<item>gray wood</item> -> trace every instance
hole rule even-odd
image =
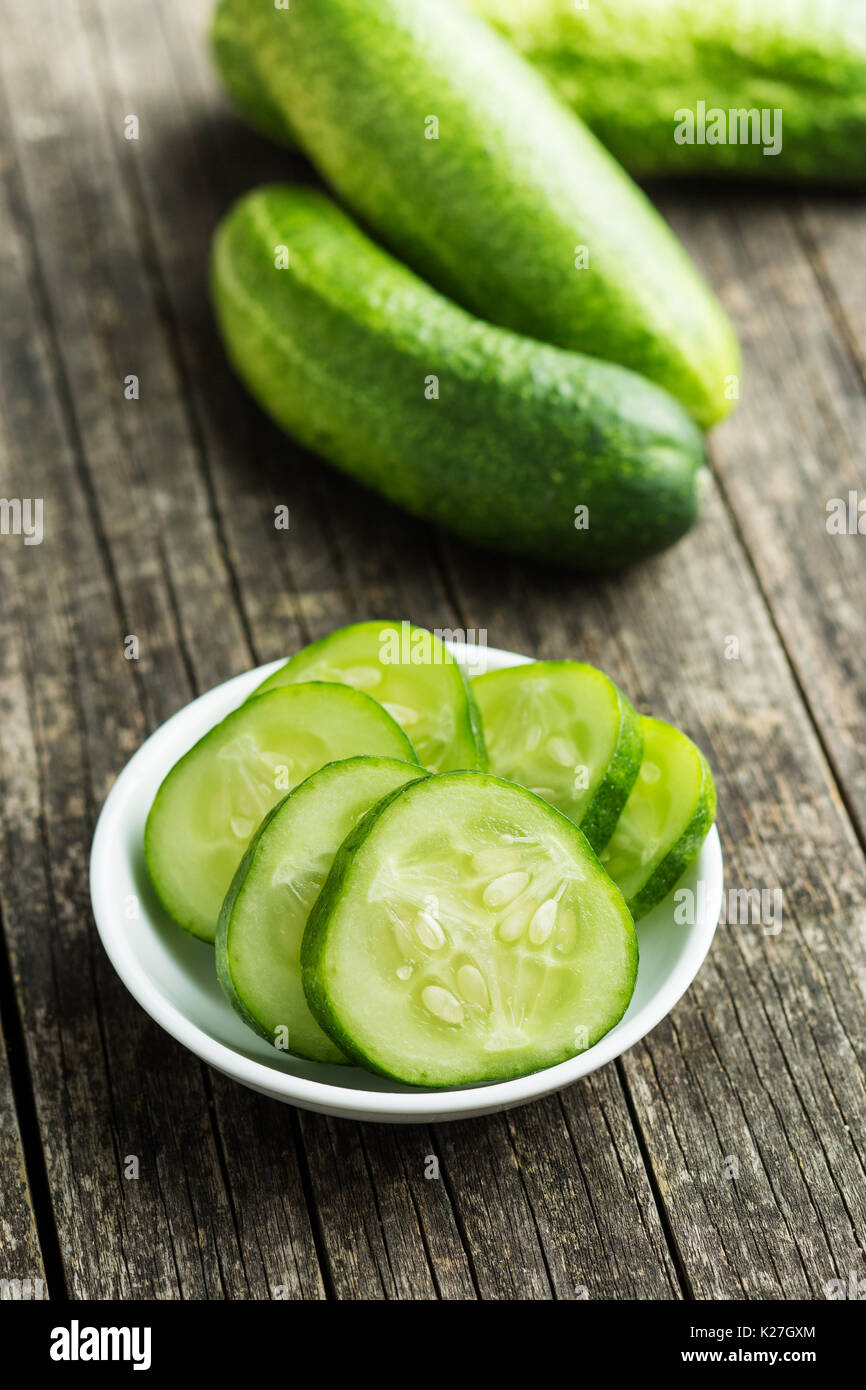
[[[206,304],[207,245],[216,220],[243,187],[305,167],[242,129],[218,95],[201,36],[210,0],[78,4],[53,10],[49,43],[38,13],[2,0],[0,251],[5,366],[0,388],[0,496],[45,496],[45,544],[0,544],[0,899],[65,1279],[75,1297],[362,1299],[822,1297],[825,1281],[860,1269],[864,1244],[864,859],[838,787],[862,826],[862,550],[825,537],[824,492],[857,479],[862,419],[862,269],[854,265],[863,223],[828,205],[795,214],[779,195],[743,206],[667,196],[665,207],[725,297],[746,342],[747,392],[740,413],[713,445],[719,480],[700,528],[672,553],[619,580],[597,585],[480,555],[430,532],[295,449],[262,419],[228,371]],[[275,1105],[202,1068],[129,1001],[93,936],[85,871],[94,815],[119,768],[150,729],[199,691],[353,618],[379,615],[443,627],[485,628],[495,643],[539,655],[576,655],[606,667],[642,707],[678,721],[706,748],[717,773],[729,887],[783,889],[784,928],[774,937],[755,926],[723,927],[694,987],[656,1033],[615,1065],[534,1106],[467,1124],[402,1129],[337,1122]],[[276,504],[290,505],[291,531],[274,530]],[[141,400],[124,401],[123,378],[140,376]],[[140,660],[124,661],[123,639],[139,636]],[[139,116],[140,139],[122,138],[126,115]],[[17,1236],[38,1254],[22,1207]],[[140,1178],[124,1178],[126,1156],[139,1157]],[[740,639],[739,660],[725,659],[728,636]]]
[[[621,1065],[689,1292],[696,1297],[822,1296],[825,1282],[859,1265],[864,1229],[863,1080],[864,860],[742,548],[719,498],[711,489],[702,523],[679,547],[630,576],[590,587],[561,577],[481,567],[465,549],[450,542],[456,586],[472,626],[487,626],[505,646],[540,656],[574,656],[602,665],[635,698],[640,708],[676,721],[706,749],[717,778],[728,887],[783,891],[783,929],[771,937],[758,926],[720,927],[710,958],[683,1002],[647,1042],[627,1054]],[[734,1184],[723,1176],[726,1156],[738,1158],[741,1177]],[[740,637],[740,659],[724,659],[728,635]]]
[[[0,1301],[32,1300],[48,1298],[48,1290],[13,1092],[6,1047],[0,1033]]]
[[[218,649],[234,615],[208,610],[215,548],[190,446],[172,432],[172,408],[180,410],[175,383],[162,384],[164,406],[138,422],[118,404],[127,343],[153,354],[155,389],[160,390],[160,330],[140,267],[128,259],[135,235],[104,203],[118,189],[95,132],[76,104],[89,69],[72,32],[56,34],[71,67],[44,72],[36,16],[27,29],[8,25],[17,68],[3,75],[16,117],[14,135],[3,142],[20,160],[21,178],[11,176],[2,237],[4,322],[9,331],[3,381],[4,492],[17,497],[33,494],[35,470],[45,503],[47,538],[38,550],[3,544],[3,731],[4,915],[20,1003],[53,1203],[70,1290],[80,1297],[268,1297],[268,1287],[245,1264],[224,1179],[208,1084],[198,1063],[153,1026],[125,994],[93,936],[88,906],[87,857],[94,814],[116,771],[152,725],[189,697],[188,661],[181,646],[165,553],[173,550]],[[318,1287],[318,1269],[306,1205],[299,1200],[289,1248],[281,1252],[274,1283],[302,1259],[309,1270],[296,1291]],[[140,663],[123,660],[123,637],[132,631],[143,638]],[[137,1181],[123,1176],[128,1154],[141,1163]],[[289,1152],[287,1191],[300,1190]],[[114,362],[112,334],[120,323],[124,337]],[[113,527],[114,552],[106,553],[104,526]],[[71,147],[80,151],[83,167],[68,157]]]
[[[140,9],[102,6],[105,48],[100,50],[106,91],[116,92],[115,109],[136,110],[148,135],[126,160],[127,185],[148,227],[191,405],[193,425],[213,496],[216,522],[230,565],[253,655],[281,655],[308,637],[370,612],[411,617],[430,625],[452,625],[457,621],[425,529],[294,452],[276,432],[258,422],[228,374],[204,304],[201,248],[236,188],[210,153],[215,148],[249,182],[252,155],[239,159],[237,144],[242,135],[213,114],[214,94],[197,33],[190,37],[188,12],[164,8],[165,47],[147,61],[156,31]],[[365,1133],[346,1140],[350,1128],[304,1116],[302,1122],[321,1241],[336,1296],[461,1296],[466,1293],[467,1258],[458,1238],[462,1212],[450,1213],[447,1181],[438,1189],[419,1185],[418,1165],[408,1165],[404,1143],[397,1137],[378,1149],[380,1167],[375,1185],[365,1176],[374,1167],[373,1148]],[[622,1101],[610,1120],[632,1162],[640,1164],[634,1137],[622,1123]],[[201,164],[165,161],[163,150],[186,135],[185,154],[202,149]],[[293,513],[290,538],[273,530],[273,502],[287,500]],[[340,1205],[347,1200],[343,1169],[334,1156],[345,1145],[352,1156],[351,1216]],[[204,103],[178,99],[179,82],[171,70],[178,65],[192,92],[199,72]],[[284,156],[252,143],[270,168],[257,168],[256,176],[271,176],[284,166]],[[671,1287],[646,1251],[647,1293]],[[219,677],[197,651],[191,656],[197,683],[209,684]],[[399,1218],[388,1226],[378,1214],[384,1182]],[[500,1213],[498,1239],[504,1249],[512,1238],[509,1211]],[[398,1262],[389,1250],[389,1239],[407,1240],[411,1230],[411,1249]],[[181,615],[188,609],[182,590],[176,598]],[[543,1253],[537,1253],[538,1275],[545,1280]],[[560,1119],[558,1132],[552,1150],[566,1132]],[[195,605],[190,603],[190,624],[196,621]],[[247,461],[252,439],[255,462]]]
[[[866,535],[829,534],[827,503],[852,491],[865,498],[862,443],[866,426],[866,321],[863,268],[866,249],[866,205],[857,197],[842,203],[829,197],[803,204],[796,197],[740,190],[713,200],[669,196],[665,205],[676,229],[719,285],[744,347],[743,398],[737,414],[716,434],[713,453],[716,469],[806,701],[864,841],[866,837],[866,701],[866,653],[862,639],[862,617],[866,600]]]

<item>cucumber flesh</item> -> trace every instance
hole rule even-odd
[[[528,787],[576,823],[598,853],[609,840],[638,775],[643,751],[639,717],[630,702],[607,676],[595,668],[578,662],[537,662],[486,674],[473,680],[473,688],[481,713],[492,772]]]
[[[172,768],[161,785],[149,813],[145,834],[145,855],[150,876],[163,905],[179,925],[202,939],[214,941],[221,905],[247,844],[264,816],[287,791],[328,762],[364,753],[417,762],[409,737],[375,700],[346,686],[312,682],[273,692],[247,702],[210,731]]]
[[[454,772],[413,783],[380,802],[345,840],[307,923],[301,954],[304,989],[312,1012],[342,1051],[369,1068],[408,1083],[436,1087],[518,1076],[558,1063],[593,1045],[622,1017],[632,995],[637,972],[637,945],[632,920],[622,898],[579,830],[568,820],[525,789],[481,772]]]
[[[256,694],[300,681],[319,680],[344,683],[362,690],[377,700],[408,733],[421,765],[435,772],[457,769],[486,769],[487,761],[479,713],[464,673],[444,643],[433,633],[407,622],[370,621],[345,627],[315,642],[298,653],[261,685]]]
[[[322,1062],[345,1062],[344,1055],[318,1026],[307,1006],[301,981],[300,948],[306,921],[341,843],[367,811],[396,788],[426,775],[421,768],[394,759],[359,757],[329,764],[302,783],[269,813],[248,847],[223,904],[216,940],[217,971],[224,993],[246,1023],[278,1048]]]
[[[642,716],[644,751],[640,772],[613,835],[599,857],[622,892],[636,921],[645,915],[666,897],[689,865],[697,857],[715,818],[716,796],[712,774],[704,756],[685,734],[665,722]]]

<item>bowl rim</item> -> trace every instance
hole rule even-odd
[[[687,946],[676,968],[633,1017],[620,1022],[591,1048],[566,1061],[514,1079],[435,1090],[364,1090],[285,1072],[242,1054],[209,1035],[160,990],[135,952],[129,931],[121,929],[115,898],[110,891],[110,864],[125,812],[135,797],[138,769],[154,755],[154,746],[169,741],[168,734],[183,724],[197,725],[196,715],[237,691],[239,700],[285,662],[285,657],[234,677],[195,698],[156,729],[126,763],[106,797],[95,828],[90,859],[90,894],[97,931],[112,965],[129,992],[157,1024],[198,1057],[230,1077],[258,1091],[306,1108],[357,1118],[362,1114],[369,1120],[451,1118],[504,1109],[546,1096],[607,1064],[639,1042],[668,1015],[697,975],[712,943],[718,923],[723,881],[723,861],[717,827],[714,823],[700,854],[709,859],[708,872],[702,874],[709,906],[691,928]],[[497,668],[531,662],[531,658],[499,648],[475,648],[454,640],[447,645],[469,672],[482,660],[494,659]]]

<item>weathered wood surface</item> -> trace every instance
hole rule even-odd
[[[866,211],[781,197],[665,194],[664,207],[727,301],[745,343],[743,407],[714,443],[717,474],[700,528],[672,553],[605,585],[496,561],[429,532],[296,451],[260,417],[227,371],[206,304],[207,243],[217,218],[240,189],[292,167],[285,156],[242,130],[218,98],[200,35],[208,5],[87,0],[50,10],[2,1],[0,260],[4,354],[0,399],[0,495],[45,498],[45,543],[0,542],[0,891],[14,1005],[27,1041],[25,1079],[48,1189],[36,1206],[46,1261],[73,1296],[187,1298],[539,1298],[822,1297],[826,1280],[865,1270],[863,981],[866,977],[864,698],[864,540],[827,535],[824,504],[861,478]],[[94,816],[113,778],[147,731],[201,690],[355,617],[396,615],[437,627],[485,628],[492,642],[539,655],[575,655],[605,665],[643,707],[678,721],[706,747],[717,774],[729,887],[782,892],[782,930],[751,923],[723,926],[699,979],[668,1020],[625,1058],[559,1096],[491,1120],[401,1130],[333,1121],[277,1106],[206,1070],[145,1018],[115,977],[91,928],[86,869]],[[9,1171],[22,1175],[8,1103]],[[277,502],[291,507],[290,533],[273,528]],[[139,637],[140,660],[123,660],[126,635]],[[140,400],[123,399],[128,374],[140,377]],[[139,117],[139,140],[123,139],[127,115]],[[16,1239],[33,1242],[22,1208]],[[424,1177],[430,1156],[439,1159],[439,1181]]]
[[[0,1300],[7,1301],[48,1297],[48,1293],[20,1130],[6,1048],[0,1035],[0,1173],[2,1180],[0,1191]]]

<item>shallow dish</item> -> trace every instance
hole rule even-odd
[[[213,947],[186,934],[161,909],[149,881],[143,858],[144,825],[153,798],[168,769],[209,729],[234,708],[282,662],[275,662],[237,677],[208,692],[177,713],[145,742],[118,777],[101,811],[93,842],[90,871],[91,896],[98,932],[115,969],[133,996],[155,1021],[205,1062],[240,1082],[279,1101],[338,1117],[394,1123],[426,1122],[483,1115],[529,1102],[576,1081],[626,1051],[667,1015],[694,978],[709,949],[719,917],[724,869],[717,830],[714,826],[698,859],[676,888],[690,890],[694,907],[688,925],[674,922],[674,894],[639,923],[640,965],[636,990],[625,1016],[599,1043],[569,1061],[522,1078],[445,1090],[426,1090],[404,1086],[353,1067],[328,1066],[277,1052],[243,1024],[222,994],[216,978]],[[454,642],[451,649],[471,675],[529,661],[522,655]]]

